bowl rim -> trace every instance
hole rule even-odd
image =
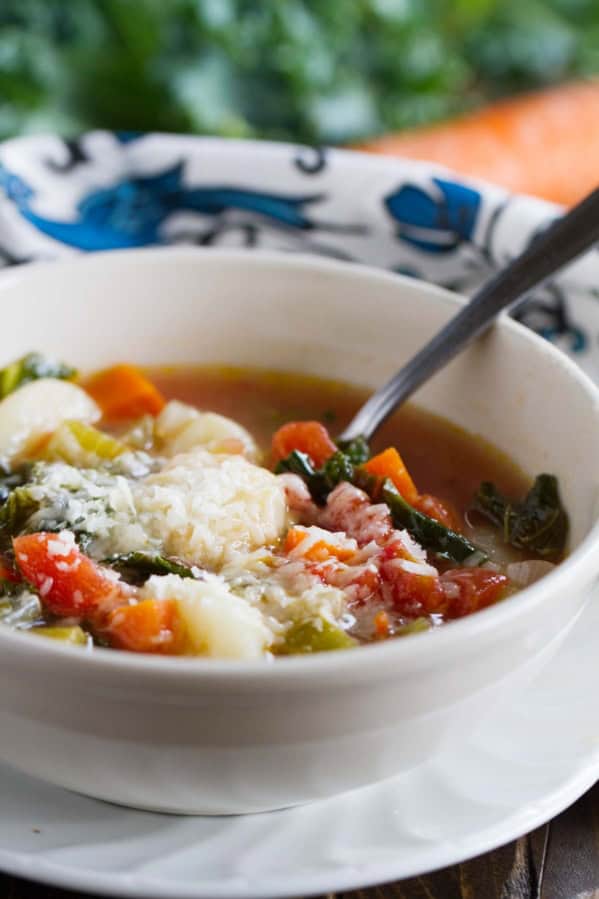
[[[599,518],[575,550],[547,576],[503,602],[426,632],[414,634],[407,640],[394,640],[360,646],[357,658],[354,649],[325,652],[312,655],[279,657],[272,662],[265,660],[247,661],[197,657],[173,657],[121,652],[95,646],[92,652],[78,651],[50,640],[32,641],[29,634],[0,625],[0,646],[13,646],[23,657],[31,655],[41,662],[45,658],[73,669],[84,664],[83,671],[109,671],[116,674],[141,673],[149,677],[178,679],[183,682],[268,683],[271,687],[297,680],[321,680],[322,676],[346,674],[354,680],[367,672],[390,672],[392,663],[396,673],[404,666],[426,667],[434,662],[434,657],[447,649],[501,632],[515,620],[539,606],[548,594],[566,590],[575,581],[585,590],[599,574]],[[467,302],[464,296],[426,281],[359,263],[350,263],[316,255],[268,250],[191,247],[149,247],[104,251],[52,261],[39,261],[0,273],[0,296],[14,285],[50,274],[68,277],[70,269],[109,265],[146,266],[155,262],[166,265],[192,261],[199,264],[241,264],[261,268],[277,267],[356,277],[364,281],[376,280],[396,287],[407,286],[436,303],[454,308]],[[565,353],[502,312],[496,326],[541,349],[588,397],[599,415],[599,387]]]

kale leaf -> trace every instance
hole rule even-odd
[[[360,465],[365,463],[370,458],[371,454],[370,448],[366,438],[361,436],[349,441],[344,441],[340,440],[336,441],[339,448],[350,460],[355,465]]]
[[[12,538],[23,532],[27,522],[31,515],[39,509],[39,503],[31,495],[30,490],[25,486],[19,486],[12,490],[4,503],[0,508],[0,552],[10,552],[12,548]]]
[[[474,508],[488,520],[502,531],[505,542],[519,549],[534,553],[544,558],[558,559],[564,553],[569,527],[568,516],[560,500],[558,482],[555,476],[546,473],[538,475],[532,487],[521,502],[512,502],[500,493],[493,483],[487,482],[481,484],[474,501]]]
[[[161,575],[174,574],[184,578],[200,579],[201,575],[200,569],[188,566],[176,560],[169,559],[159,554],[139,551],[135,551],[123,554],[115,555],[103,560],[103,564],[109,565],[114,569],[119,572],[126,582],[135,585],[141,585],[152,575]]]
[[[328,495],[337,485],[343,481],[353,482],[355,468],[350,457],[340,450],[329,457],[320,469],[315,469],[309,456],[301,451],[295,450],[277,464],[275,471],[278,474],[286,472],[291,472],[301,477],[306,483],[315,502],[319,504],[324,504]]]
[[[482,564],[488,557],[465,537],[412,507],[401,495],[390,479],[385,479],[380,489],[380,497],[389,507],[395,527],[403,528],[424,548],[435,555],[438,559],[459,563],[469,560],[471,564]]]
[[[75,377],[76,373],[75,369],[60,362],[46,358],[39,353],[29,353],[4,368],[0,370],[0,400],[27,383],[43,378],[54,378],[69,380]]]
[[[11,492],[16,488],[24,485],[30,478],[31,471],[32,467],[30,463],[26,463],[12,470],[6,463],[0,462],[0,505],[6,502]]]

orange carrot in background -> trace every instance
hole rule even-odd
[[[501,101],[453,121],[392,134],[362,143],[354,148],[369,152],[435,162],[468,176],[482,178],[515,192],[534,195],[570,206],[599,184],[599,79],[566,85]]]
[[[132,419],[146,414],[157,415],[165,405],[165,400],[157,389],[141,371],[132,365],[120,364],[95,374],[83,384],[84,388],[100,407],[104,418],[109,420]]]

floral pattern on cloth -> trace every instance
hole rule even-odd
[[[511,195],[491,185],[467,181],[437,166],[347,151],[205,137],[94,131],[70,141],[51,135],[26,136],[0,144],[0,266],[65,257],[82,252],[147,246],[187,244],[312,253],[378,266],[469,293],[528,245],[563,210],[535,198]],[[599,257],[595,248],[530,297],[515,317],[574,357],[593,376],[599,380]]]

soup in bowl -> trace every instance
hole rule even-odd
[[[272,809],[357,786],[414,765],[547,661],[583,606],[596,571],[595,496],[599,427],[596,389],[566,358],[507,319],[418,393],[417,402],[394,415],[371,443],[340,444],[335,437],[371,390],[396,370],[455,310],[459,300],[436,288],[366,269],[309,259],[221,252],[149,251],[117,254],[33,269],[6,278],[3,296],[13,338],[0,378],[0,453],[2,461],[0,642],[2,759],[54,782],[113,801],[171,811],[223,813]]]

